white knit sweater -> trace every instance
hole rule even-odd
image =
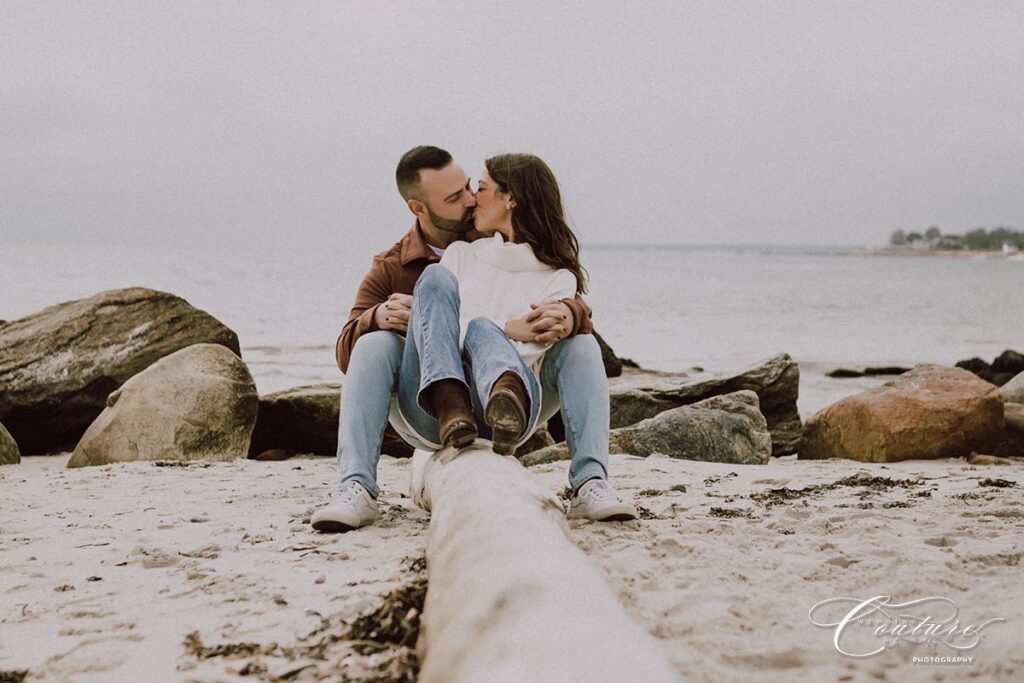
[[[455,242],[447,248],[440,262],[454,274],[458,281],[461,304],[460,313],[460,346],[463,341],[468,323],[473,318],[483,316],[492,320],[504,330],[505,321],[522,317],[530,311],[530,304],[550,299],[572,298],[576,293],[576,278],[568,269],[555,269],[540,262],[528,244],[505,243],[501,234],[497,233],[492,237],[469,242]],[[512,342],[525,362],[537,375],[548,345],[530,342]]]

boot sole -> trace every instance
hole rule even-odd
[[[524,408],[511,391],[497,391],[490,399],[485,410],[485,420],[492,430],[493,451],[502,455],[509,455],[514,452],[515,446],[526,427],[527,420]]]
[[[467,421],[461,421],[449,428],[449,429],[442,439],[442,446],[460,449],[469,446],[475,441],[478,436],[478,429],[474,423]]]

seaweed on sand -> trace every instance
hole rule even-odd
[[[405,581],[382,597],[377,605],[365,611],[350,622],[309,612],[320,619],[320,623],[310,632],[297,638],[294,644],[240,642],[205,645],[198,630],[188,634],[184,640],[185,654],[200,660],[216,658],[233,659],[249,659],[235,673],[263,681],[289,681],[302,674],[303,680],[332,681],[340,680],[364,683],[413,683],[418,675],[419,662],[415,649],[427,586],[425,558],[407,558],[404,569]]]
[[[881,476],[870,476],[862,473],[849,476],[833,482],[812,485],[800,489],[778,488],[752,493],[749,497],[755,502],[764,505],[769,508],[776,505],[803,498],[815,496],[842,487],[862,487],[865,489],[857,495],[862,498],[872,493],[897,488],[910,489],[921,485],[925,482],[920,479],[897,479]]]

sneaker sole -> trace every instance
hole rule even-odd
[[[332,520],[321,520],[312,523],[312,528],[317,531],[327,533],[341,533],[360,528],[355,526]]]
[[[567,514],[567,519],[587,519],[593,521],[603,522],[618,521],[629,521],[638,519],[638,515],[635,510],[634,510],[625,505],[612,508],[607,511],[597,515]]]
[[[610,515],[597,518],[594,518],[594,521],[608,522],[609,521],[629,521],[637,519],[637,515],[628,511],[627,513],[614,513]]]

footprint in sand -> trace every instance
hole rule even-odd
[[[143,568],[165,568],[175,566],[181,561],[180,556],[176,553],[165,550],[161,548],[148,548],[138,547],[132,551],[132,561],[138,562]]]
[[[937,536],[924,539],[925,544],[936,547],[952,547],[958,544],[960,541],[951,535],[943,535],[941,536]]]
[[[825,565],[826,564],[840,567],[844,569],[860,561],[843,556],[836,556],[824,561]]]
[[[684,545],[675,539],[670,537],[665,537],[652,546],[648,546],[653,554],[663,557],[686,557],[693,554],[695,551],[694,547]]]

